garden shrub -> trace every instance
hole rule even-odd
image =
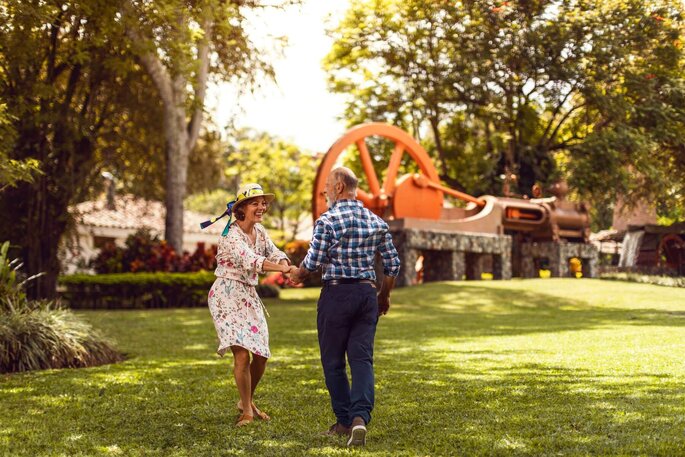
[[[90,265],[98,274],[137,272],[195,272],[203,270],[212,270],[216,268],[216,246],[214,245],[207,249],[204,243],[198,243],[193,255],[186,251],[179,255],[165,240],[160,240],[158,236],[153,236],[149,230],[142,229],[133,234],[128,236],[125,242],[126,247],[119,247],[110,242],[103,246],[98,255],[91,261]]]
[[[131,273],[88,275],[83,274],[59,277],[59,283],[63,288],[62,297],[72,308],[95,309],[193,307],[207,306],[207,294],[216,278],[212,272],[202,271],[193,273]],[[265,298],[278,297],[280,291],[274,286],[261,284],[256,288],[259,296]]]
[[[54,368],[74,368],[94,366],[122,361],[124,357],[114,349],[113,345],[90,325],[75,315],[70,310],[61,308],[53,302],[45,302],[33,307],[24,306],[12,312],[0,312],[0,369],[2,373]]]
[[[24,286],[31,278],[22,279],[19,273],[18,262],[8,260],[7,253],[10,244],[6,242],[0,246],[0,373],[52,368],[83,367],[116,362],[123,359],[122,355],[115,350],[111,343],[80,318],[52,301],[31,301],[26,298]]]

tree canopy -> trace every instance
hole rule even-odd
[[[508,171],[518,176],[518,194],[528,194],[533,183],[547,184],[561,178],[567,178],[579,196],[605,206],[619,194],[635,200],[666,201],[666,211],[685,206],[684,90],[683,71],[682,3],[675,0],[642,1],[636,0],[435,1],[425,0],[353,0],[345,17],[331,33],[336,41],[325,62],[332,91],[348,94],[346,116],[351,124],[373,120],[386,121],[407,129],[422,141],[435,158],[442,179],[449,185],[476,194],[501,192],[501,175]]]
[[[157,98],[161,102],[166,163],[166,183],[165,187],[166,209],[165,239],[177,250],[181,250],[183,234],[183,201],[186,194],[188,169],[191,154],[199,137],[204,118],[204,106],[208,83],[211,77],[226,80],[238,80],[248,85],[260,74],[272,75],[271,68],[251,42],[244,28],[244,11],[249,8],[263,7],[267,4],[260,0],[240,1],[203,0],[192,2],[181,0],[167,0],[163,2],[129,0],[123,2],[122,20],[133,51],[155,86]]]
[[[205,83],[211,77],[223,80],[239,78],[249,83],[259,71],[270,72],[244,33],[241,9],[261,6],[258,1],[144,2],[133,1],[61,0],[56,2],[5,0],[0,3],[0,107],[0,127],[4,143],[0,153],[0,177],[12,186],[0,193],[0,212],[12,215],[12,223],[0,226],[0,239],[8,239],[22,247],[28,273],[46,272],[29,291],[33,296],[54,295],[59,265],[57,251],[60,239],[70,223],[68,205],[81,201],[103,185],[100,173],[105,169],[113,172],[123,187],[153,193],[159,189],[146,178],[159,176],[159,170],[169,166],[178,167],[171,174],[184,179],[165,181],[165,194],[185,195],[189,163],[203,164],[203,157],[191,161],[188,157],[202,135]],[[16,182],[17,173],[25,169],[25,178],[36,165],[42,171],[30,182]],[[207,132],[200,143],[212,161],[212,133]],[[178,215],[179,206],[176,198],[169,212]],[[167,154],[173,146],[182,156]],[[207,21],[211,22],[211,37],[207,32]],[[163,132],[172,132],[173,142]],[[12,167],[7,179],[4,172]]]

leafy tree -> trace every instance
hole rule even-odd
[[[0,103],[0,138],[2,138],[2,142],[0,142],[0,193],[7,188],[15,186],[18,182],[25,181],[32,181],[36,173],[39,173],[39,165],[37,161],[33,159],[27,159],[23,161],[14,160],[9,158],[9,154],[11,150],[11,146],[15,140],[16,134],[6,112],[6,105]]]
[[[325,62],[333,91],[349,94],[347,114],[352,123],[381,119],[409,129],[417,138],[427,131],[431,135],[423,141],[436,159],[443,181],[472,193],[499,192],[499,175],[508,169],[519,175],[519,193],[526,193],[535,182],[547,183],[566,176],[582,196],[598,201],[620,194],[653,199],[666,194],[682,204],[685,193],[683,187],[682,6],[679,1],[599,0],[470,1],[440,2],[421,0],[354,0],[343,21],[331,32],[336,41]]]
[[[260,54],[249,39],[244,28],[244,11],[248,8],[258,8],[266,5],[259,0],[204,0],[193,2],[182,0],[169,0],[162,3],[137,0],[125,2],[126,31],[142,65],[154,83],[163,109],[163,127],[166,156],[166,208],[165,237],[172,246],[180,251],[183,235],[183,201],[186,194],[188,167],[190,155],[199,137],[204,115],[204,105],[208,81],[212,77],[253,82],[258,74],[273,75],[269,64],[260,58]]]
[[[102,154],[116,154],[128,149],[127,137],[118,135],[131,115],[127,108],[132,93],[150,91],[151,87],[136,67],[117,16],[120,6],[119,2],[79,1],[46,2],[7,0],[0,6],[0,97],[6,103],[12,129],[16,135],[10,144],[9,158],[19,161],[39,161],[42,173],[31,183],[20,183],[0,194],[0,210],[11,222],[0,227],[0,236],[22,247],[28,273],[47,272],[44,276],[33,282],[28,292],[32,296],[49,296],[54,294],[59,266],[57,255],[58,243],[69,222],[67,208],[70,203],[82,200],[93,183],[101,181],[99,174]],[[157,126],[154,118],[147,118],[145,124],[152,128]]]
[[[11,222],[0,227],[0,236],[22,247],[28,273],[48,272],[32,284],[29,292],[33,297],[54,295],[59,267],[57,252],[60,239],[69,225],[68,206],[83,200],[103,186],[102,168],[115,172],[122,187],[150,195],[160,191],[154,180],[163,162],[174,168],[165,185],[173,195],[185,194],[189,152],[201,136],[202,110],[206,81],[212,76],[222,80],[235,76],[250,80],[260,67],[269,74],[269,67],[258,60],[242,29],[242,9],[259,6],[254,2],[151,2],[82,0],[53,2],[5,0],[0,3],[0,99],[6,107],[2,126],[8,161],[0,156],[1,169],[39,165],[42,172],[30,183],[18,183],[0,193],[0,210]],[[211,151],[212,133],[206,133],[204,142],[198,146],[203,151]],[[175,148],[166,161],[159,159],[159,153],[171,145]],[[181,217],[175,197],[171,195],[170,213]],[[193,161],[198,164],[216,157],[208,154]]]

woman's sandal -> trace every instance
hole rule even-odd
[[[255,416],[261,420],[265,421],[269,421],[271,419],[269,415],[255,407],[252,408],[252,409],[254,416]],[[236,407],[239,411],[242,415],[244,411],[243,409],[240,401],[238,401],[236,405]]]
[[[252,415],[241,414],[236,423],[236,427],[241,427],[247,425],[252,422],[253,422],[254,418]]]
[[[264,412],[260,410],[255,407],[253,410],[254,415],[258,417],[260,420],[265,421],[269,421],[271,418]]]

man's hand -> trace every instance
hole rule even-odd
[[[300,268],[299,268],[295,266],[291,266],[289,271],[290,281],[295,285],[302,283],[304,279],[301,274],[300,272]]]
[[[379,316],[387,314],[390,307],[390,292],[394,286],[395,282],[395,277],[389,276],[385,276],[380,289],[378,293],[377,299],[378,303],[378,312]]]
[[[390,307],[390,299],[389,294],[381,293],[379,293],[377,298],[378,304],[378,316],[387,314],[388,311]]]

